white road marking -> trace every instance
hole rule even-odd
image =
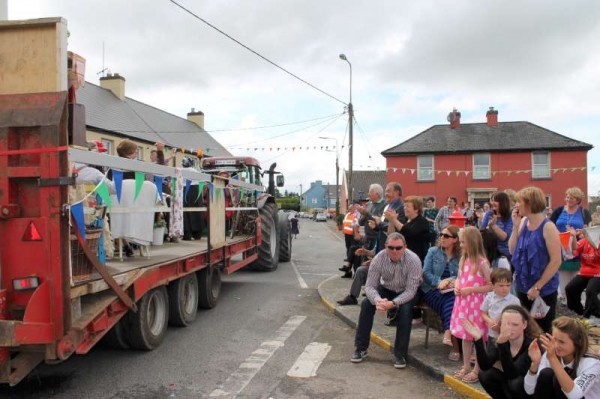
[[[263,342],[258,349],[253,352],[249,357],[242,362],[236,371],[229,376],[221,386],[210,393],[209,397],[234,397],[240,393],[248,384],[275,352],[278,349],[284,345],[284,343],[306,318],[306,316],[292,316],[289,320],[276,331],[275,336],[271,340]]]
[[[313,342],[308,345],[287,374],[290,377],[307,378],[316,376],[316,373],[319,367],[331,349],[330,345],[326,343],[321,343]]]
[[[291,262],[290,262],[295,273],[299,282],[301,288],[306,289],[308,288],[308,286],[305,281],[300,274],[296,265],[294,261],[292,259]]]
[[[303,275],[307,275],[324,276],[333,276],[336,274],[330,273],[313,273],[304,272],[300,273]]]

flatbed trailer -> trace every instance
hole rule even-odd
[[[195,319],[197,307],[211,308],[216,305],[221,285],[220,276],[254,264],[266,253],[277,261],[278,255],[277,213],[273,198],[262,193],[264,187],[237,180],[228,181],[217,176],[85,151],[69,144],[69,110],[66,76],[62,68],[66,66],[66,21],[60,18],[47,18],[41,20],[0,22],[0,40],[15,39],[14,46],[0,46],[0,58],[16,62],[29,54],[39,54],[38,58],[28,59],[25,68],[45,71],[37,86],[25,78],[22,85],[12,84],[0,89],[0,383],[17,384],[42,362],[53,363],[64,361],[74,354],[85,354],[102,339],[117,347],[151,350],[161,344],[168,324],[185,327]],[[148,256],[109,260],[103,265],[88,246],[71,213],[73,203],[68,194],[75,183],[72,162],[83,162],[93,165],[200,183],[210,188],[210,198],[203,207],[183,210],[206,214],[207,236],[195,241],[182,241],[151,248]],[[91,268],[86,277],[75,276],[71,253],[74,234]],[[225,235],[225,210],[244,215],[232,229],[233,233]],[[171,207],[160,205],[149,209],[121,209],[120,212],[171,212]],[[240,194],[234,207],[225,207],[224,190]],[[7,66],[5,78],[22,79],[20,69]],[[271,242],[263,240],[263,231],[269,232]],[[119,211],[113,203],[112,213]]]

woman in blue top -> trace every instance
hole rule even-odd
[[[559,233],[564,233],[569,231],[569,226],[578,231],[588,226],[591,222],[591,215],[589,211],[581,207],[581,203],[583,198],[583,191],[577,187],[571,187],[566,190],[565,195],[565,205],[557,207],[553,212],[549,219],[557,226]],[[580,262],[579,258],[573,258],[571,251],[568,251],[560,267],[559,280],[559,296],[566,301],[565,287],[580,269]]]
[[[449,359],[455,361],[459,361],[460,357],[458,341],[452,339],[450,332],[450,320],[455,299],[454,289],[454,283],[458,274],[458,267],[461,254],[461,249],[458,237],[459,231],[459,227],[452,225],[447,225],[441,232],[437,246],[430,247],[425,258],[423,268],[423,281],[420,288],[425,303],[441,317],[445,332],[444,335],[443,343],[454,348],[449,355]]]
[[[552,320],[555,318],[558,286],[558,271],[561,261],[561,247],[558,230],[555,225],[546,218],[544,213],[546,202],[544,193],[538,187],[527,187],[517,192],[517,203],[512,213],[513,230],[509,240],[509,245],[512,255],[512,264],[514,268],[514,279],[517,296],[525,308],[530,311],[534,300],[539,297],[550,307],[545,317],[536,321],[545,332],[550,332]]]
[[[498,242],[498,251],[510,260],[511,256],[508,247],[508,241],[513,228],[513,222],[511,216],[511,209],[509,196],[504,192],[497,192],[493,194],[492,199],[491,209],[486,212],[480,225],[482,229],[488,229],[492,231],[496,234]]]

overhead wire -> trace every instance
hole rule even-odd
[[[340,117],[345,114],[341,113],[343,114],[338,114],[333,116],[326,120],[322,120],[315,124],[297,129],[290,132],[283,133],[278,135],[263,139],[253,141],[239,144],[236,144],[235,147],[232,146],[227,148],[242,148],[247,145],[267,141],[278,138],[286,136],[308,129],[330,121],[335,119],[336,120],[340,118]]]
[[[343,114],[340,114],[338,117],[313,134],[307,139],[309,140],[313,138],[322,132],[338,120]],[[282,153],[275,156],[264,161],[266,163],[278,158],[291,151],[296,147],[294,146],[290,147],[289,148],[289,149],[282,152]]]
[[[284,72],[307,85],[325,95],[338,102],[342,104],[347,105],[347,103],[328,93],[312,84],[267,58],[220,29],[201,17],[177,2],[173,0],[168,0],[172,3],[181,9],[215,30],[265,61]]]
[[[355,117],[354,116],[354,121],[362,137],[366,144],[365,147],[371,167],[373,168],[377,168],[374,163],[374,161],[370,151],[368,147],[372,146],[371,145],[369,140],[367,139],[366,134],[362,128],[359,124]]]

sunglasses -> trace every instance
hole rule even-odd
[[[399,251],[404,249],[404,246],[392,246],[388,245],[387,248],[391,250],[394,250]]]
[[[442,232],[441,237],[448,239],[451,238],[457,238],[454,236],[449,234],[443,233]]]

